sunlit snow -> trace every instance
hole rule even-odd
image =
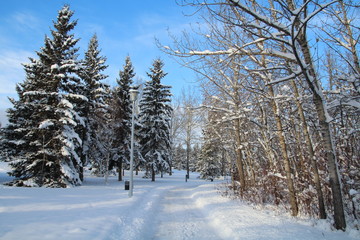
[[[128,198],[128,192],[124,190],[124,182],[118,182],[116,177],[110,177],[107,185],[104,179],[86,175],[83,185],[79,187],[54,189],[50,188],[29,188],[11,187],[0,185],[0,239],[4,240],[15,239],[65,239],[69,240],[90,239],[125,239],[129,240],[166,239],[207,239],[239,239],[244,240],[267,239],[315,239],[343,240],[360,239],[358,233],[352,232],[331,231],[328,222],[303,220],[292,218],[286,215],[263,209],[257,209],[235,200],[221,196],[218,189],[225,180],[217,180],[213,182],[197,179],[197,174],[191,174],[189,180],[185,183],[185,171],[175,171],[174,175],[158,179],[153,182],[135,175],[134,194],[132,198]],[[10,180],[5,172],[9,170],[5,163],[0,163],[0,184]],[[128,179],[127,171],[124,179]]]

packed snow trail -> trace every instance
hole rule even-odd
[[[132,198],[128,198],[128,191],[124,191],[124,182],[118,182],[115,176],[111,177],[106,185],[104,179],[87,175],[83,186],[63,189],[9,187],[1,184],[10,180],[5,173],[9,169],[0,162],[0,240],[26,239],[31,240],[55,240],[60,239],[75,240],[179,240],[221,239],[226,240],[279,240],[283,239],[302,240],[317,240],[321,239],[334,240],[349,240],[360,239],[359,231],[349,230],[345,233],[340,231],[334,232],[330,230],[330,225],[327,221],[301,220],[267,210],[256,210],[240,201],[222,197],[216,188],[222,181],[218,180],[211,182],[197,179],[195,174],[191,175],[189,181],[185,183],[185,171],[176,171],[173,176],[165,176],[153,182],[140,176],[135,176],[134,193]]]
[[[193,184],[189,184],[190,186],[179,187],[169,190],[160,202],[161,209],[155,219],[156,232],[152,239],[166,240],[169,239],[178,240],[182,239],[213,240],[220,239],[216,232],[211,225],[209,221],[202,211],[197,208],[193,198],[191,197],[195,188]]]
[[[198,211],[195,206],[196,204],[192,198],[193,192],[196,192],[198,187],[207,182],[203,180],[195,179],[191,181],[185,182],[185,177],[178,175],[177,176],[167,177],[163,179],[159,178],[153,183],[151,188],[147,188],[139,184],[143,181],[138,179],[134,192],[132,207],[132,211],[128,211],[126,216],[119,217],[119,225],[113,227],[113,232],[107,237],[110,239],[132,240],[169,239],[195,239],[199,240],[203,239],[214,240],[219,238],[213,230],[209,223],[205,221],[204,216],[201,211]],[[215,190],[211,184],[213,190]]]

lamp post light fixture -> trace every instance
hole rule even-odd
[[[130,183],[128,196],[131,197],[133,196],[133,170],[134,146],[134,127],[135,105],[138,95],[139,91],[136,89],[135,88],[131,88],[129,92],[130,94],[130,100],[132,103],[132,116],[131,135],[131,139],[130,158]]]

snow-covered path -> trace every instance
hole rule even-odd
[[[119,239],[134,240],[142,239],[146,240],[155,239],[175,239],[210,239],[220,239],[212,228],[210,224],[203,213],[197,209],[194,194],[206,182],[195,178],[187,182],[183,181],[183,173],[179,173],[171,177],[168,176],[163,179],[159,178],[153,183],[151,188],[146,187],[140,183],[144,182],[139,178],[135,183],[134,195],[132,199],[132,206],[125,216],[120,217],[119,224],[116,224],[107,239]],[[212,191],[215,191],[214,184],[208,184],[204,185],[210,187]]]
[[[340,240],[360,239],[360,235],[358,231],[344,233],[330,231],[328,222],[323,222],[314,227],[314,221],[303,221],[286,216],[277,214],[268,210],[255,210],[251,207],[238,201],[223,197],[217,192],[216,187],[221,181],[210,182],[197,179],[193,173],[188,182],[185,182],[185,173],[178,171],[172,176],[157,179],[155,183],[136,175],[135,181],[134,194],[133,198],[128,198],[128,191],[124,191],[124,183],[116,181],[116,177],[110,178],[108,184],[103,183],[105,179],[87,176],[82,187],[62,189],[5,187],[2,182],[9,180],[4,173],[7,169],[0,164],[0,240],[22,239],[33,240],[43,239],[92,240],[175,240],[180,239],[184,240],[219,239],[229,240],[290,239],[295,240],[299,239],[319,240],[317,239]]]
[[[192,197],[195,188],[198,188],[193,184],[189,183],[189,185],[175,188],[168,191],[160,201],[161,208],[155,219],[156,232],[152,239],[157,239],[161,240],[174,239],[174,240],[181,239],[215,240],[220,238],[214,230],[210,223],[209,219],[205,216],[203,212],[196,207],[196,203]]]

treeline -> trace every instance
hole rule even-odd
[[[122,177],[122,167],[129,163],[132,107],[129,97],[129,90],[134,83],[135,71],[128,56],[117,80],[117,86],[111,87],[102,81],[108,77],[102,72],[107,68],[106,59],[100,52],[96,34],[91,39],[83,59],[78,59],[79,48],[75,47],[78,41],[71,32],[78,23],[72,20],[73,13],[67,4],[59,11],[50,36],[45,36],[44,46],[36,53],[38,58],[29,58],[30,62],[24,65],[27,79],[17,85],[18,99],[10,99],[13,105],[8,111],[9,124],[1,129],[1,159],[10,163],[12,170],[9,174],[16,178],[8,185],[25,186],[65,187],[71,185],[80,185],[84,178],[84,167],[89,166],[96,175],[104,175],[111,169],[117,169],[120,181]],[[138,87],[141,93],[138,107],[133,110],[139,113],[135,121],[137,132],[135,139],[136,148],[135,155],[135,169],[145,169],[155,182],[155,174],[169,172],[171,159],[170,119],[172,112],[170,104],[170,87],[161,84],[161,80],[167,75],[163,70],[164,63],[159,59],[155,59],[147,74],[150,80]]]
[[[198,74],[204,98],[203,109],[207,111],[207,123],[203,130],[204,136],[200,160],[207,159],[201,166],[207,166],[203,172],[210,176],[218,176],[224,164],[233,181],[228,187],[240,198],[261,204],[274,204],[288,208],[292,216],[306,214],[324,219],[330,215],[337,229],[346,229],[346,222],[357,228],[360,215],[360,107],[359,14],[359,5],[352,1],[301,1],[286,0],[252,1],[231,0],[197,1],[189,0],[181,3],[194,7],[194,12],[202,15],[204,23],[192,28],[194,32],[175,38],[172,46],[159,46],[185,66],[192,69]]]

